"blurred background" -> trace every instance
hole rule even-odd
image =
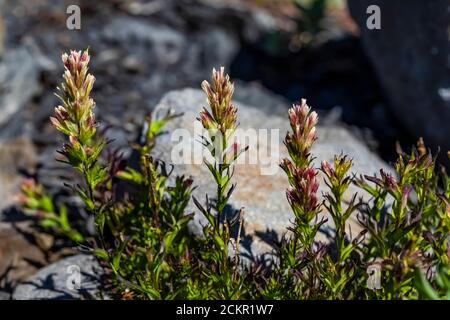
[[[199,88],[201,80],[209,78],[212,67],[224,66],[236,83],[236,99],[255,106],[271,98],[276,99],[278,107],[288,109],[291,103],[304,98],[320,114],[322,126],[338,123],[343,125],[388,163],[395,159],[395,141],[406,147],[412,145],[421,135],[435,152],[438,145],[444,150],[450,150],[450,22],[449,0],[373,0],[231,0],[104,0],[100,1],[52,0],[0,0],[0,289],[9,292],[17,282],[71,250],[54,244],[58,240],[34,230],[30,221],[15,208],[13,198],[23,176],[33,176],[45,185],[52,194],[61,193],[61,176],[69,174],[64,166],[53,160],[61,138],[51,126],[48,119],[58,102],[53,93],[61,80],[62,68],[61,53],[68,50],[89,48],[92,55],[91,71],[96,77],[94,92],[98,117],[117,147],[123,147],[137,139],[144,118],[167,91],[189,87]],[[81,8],[81,30],[68,30],[66,7],[75,4]],[[374,4],[381,8],[381,30],[367,29],[368,6]],[[65,202],[76,201],[63,192],[60,196]]]

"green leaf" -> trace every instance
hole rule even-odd
[[[95,256],[102,259],[107,260],[109,259],[109,256],[106,250],[98,248],[94,248],[92,252]]]
[[[85,191],[78,187],[75,187],[75,189],[79,196],[82,200],[88,209],[88,210],[92,211],[95,209],[95,205]]]
[[[139,185],[143,184],[144,182],[144,178],[142,174],[134,169],[129,167],[127,167],[126,170],[118,172],[117,175],[117,177],[123,180],[133,182]]]
[[[54,219],[50,219],[44,218],[40,220],[39,223],[42,227],[46,229],[53,228],[54,228],[58,226],[58,224]]]
[[[225,251],[226,247],[226,246],[223,240],[220,236],[221,235],[215,234],[213,235],[213,239],[215,243],[220,249],[221,251]]]
[[[118,269],[119,271],[120,261],[121,263],[122,254],[125,248],[126,244],[126,242],[122,242],[120,246],[116,252],[114,258],[113,256],[112,265],[113,269],[117,271]]]
[[[440,297],[430,284],[425,277],[425,275],[418,269],[416,269],[416,285],[421,292],[426,298],[434,300],[440,300]]]
[[[63,230],[67,230],[71,229],[70,223],[69,222],[67,213],[67,209],[65,206],[61,206],[60,209],[59,217],[59,221]]]

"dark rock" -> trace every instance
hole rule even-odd
[[[380,0],[349,0],[348,3],[351,14],[360,27],[362,40],[366,51],[374,66],[381,84],[390,102],[392,109],[398,118],[414,137],[423,136],[429,144],[439,145],[446,150],[450,148],[450,125],[450,97],[448,93],[450,89],[450,36],[449,32],[450,18],[450,4],[448,0],[440,0],[426,1],[418,0],[402,1]],[[381,30],[370,30],[365,26],[368,16],[366,12],[368,5],[379,5],[381,12]]]

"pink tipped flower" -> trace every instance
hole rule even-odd
[[[88,50],[84,51],[71,51],[70,54],[63,54],[62,59],[65,69],[63,77],[64,81],[59,88],[60,93],[59,96],[63,103],[55,108],[54,115],[50,120],[56,129],[69,136],[72,146],[75,136],[83,144],[87,143],[96,133],[96,126],[95,117],[93,113],[95,106],[95,102],[90,96],[95,79],[92,75],[88,73],[88,64],[90,60]]]
[[[77,72],[81,72],[86,67],[89,62],[90,58],[87,50],[83,52],[79,51],[71,51],[69,55],[65,53],[62,56],[62,60],[66,69],[70,71],[69,72],[73,74]]]
[[[352,160],[347,158],[347,156],[339,155],[340,156],[335,156],[333,161],[333,165],[326,161],[322,161],[321,165],[321,169],[325,174],[329,181],[332,186],[339,187],[346,184],[350,183],[350,177],[346,176],[348,171],[353,164]]]
[[[58,119],[58,120],[62,121],[66,120],[68,116],[68,112],[67,111],[63,106],[59,105],[60,106],[55,107],[55,114]]]
[[[241,148],[241,146],[238,142],[234,142],[225,152],[224,154],[223,161],[224,164],[230,164],[236,160],[240,155],[243,152],[247,150],[248,150],[248,146],[244,148]]]
[[[399,187],[397,182],[396,180],[390,173],[386,173],[382,168],[380,171],[380,173],[382,178],[383,186],[388,190],[393,191],[397,191]]]
[[[206,129],[215,128],[219,129],[223,133],[227,132],[227,130],[234,130],[237,126],[237,109],[231,102],[234,91],[234,86],[231,82],[229,76],[224,73],[224,69],[222,66],[219,71],[213,68],[212,77],[212,84],[208,83],[206,80],[202,82],[202,88],[207,96],[207,100],[211,110],[210,114],[205,108],[201,113],[200,120]]]
[[[198,119],[202,124],[203,127],[207,130],[216,129],[216,123],[213,118],[212,116],[206,108],[202,108],[204,109],[200,112],[200,116]]]
[[[54,127],[56,127],[58,130],[61,126],[61,124],[58,119],[54,117],[50,117],[50,120]]]
[[[312,160],[310,156],[310,151],[313,144],[317,139],[315,126],[317,125],[318,119],[317,113],[311,112],[311,108],[307,104],[305,99],[302,99],[300,104],[295,104],[288,112],[290,124],[292,132],[288,132],[284,141],[289,153],[290,159],[284,159],[280,165],[287,175],[289,180],[290,186],[286,193],[289,202],[297,219],[299,219],[305,224],[309,224],[313,218],[318,212],[320,207],[317,195],[319,184],[316,178],[318,171],[311,166]],[[323,170],[331,176],[334,172],[329,163],[323,161],[322,166]]]
[[[401,205],[402,209],[406,208],[407,202],[409,195],[413,189],[413,187],[409,185],[405,185],[403,188],[402,192]]]
[[[317,174],[317,170],[311,167],[297,169],[299,168],[294,169],[292,178],[292,186],[287,190],[287,194],[288,200],[293,208],[301,208],[302,211],[309,213],[317,211],[319,207],[317,193],[319,186],[319,184],[316,178]]]
[[[290,179],[293,175],[293,172],[295,168],[295,166],[292,162],[292,161],[286,158],[284,159],[283,159],[281,164],[280,165],[280,166],[285,172]]]
[[[402,191],[395,177],[393,177],[391,173],[386,173],[382,168],[380,171],[381,178],[374,177],[370,176],[364,176],[366,179],[376,184],[380,187],[393,194],[400,197],[402,193]]]
[[[324,160],[321,163],[321,167],[322,171],[326,174],[328,178],[332,177],[335,173],[333,168],[332,167],[330,163]]]
[[[305,99],[301,99],[301,104],[297,105],[293,105],[293,107],[288,111],[290,120],[291,127],[294,133],[298,133],[301,135],[307,136],[310,132],[316,125],[318,121],[318,117],[316,112],[310,112],[310,108],[307,104]]]
[[[311,112],[310,107],[306,104],[306,100],[302,98],[301,104],[292,106],[288,111],[292,132],[287,133],[285,140],[285,144],[293,161],[294,161],[297,166],[302,166],[309,165],[310,160],[309,157],[311,147],[317,139],[315,126],[317,125],[318,117],[316,112]]]
[[[86,124],[88,128],[93,128],[96,124],[95,115],[91,112],[90,112],[86,121]]]
[[[72,134],[69,136],[69,140],[72,145],[76,145],[78,142],[78,140],[76,136]]]

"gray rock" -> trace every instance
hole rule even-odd
[[[138,20],[128,17],[117,17],[104,27],[102,36],[108,43],[116,43],[133,54],[134,59],[142,60],[141,66],[148,65],[151,69],[150,75],[164,71],[164,78],[170,75],[166,72],[172,68],[176,78],[171,80],[177,83],[181,81],[188,82],[192,79],[204,76],[206,71],[208,74],[213,66],[230,64],[239,47],[237,40],[231,34],[220,28],[214,27],[205,32],[201,31],[192,33],[183,32],[169,26],[146,20]],[[166,81],[163,77],[162,81]]]
[[[39,88],[38,80],[39,70],[32,55],[24,47],[19,49],[9,50],[4,53],[3,57],[0,61],[0,127],[1,137],[12,135],[21,130],[21,125],[19,117],[13,117],[21,110],[25,107],[30,100],[37,92]],[[9,131],[14,131],[14,133],[7,134]]]
[[[423,136],[428,143],[441,146],[445,150],[450,149],[450,125],[450,96],[445,93],[450,91],[450,35],[449,31],[450,19],[450,4],[448,0],[423,1],[419,0],[402,1],[382,0],[349,0],[348,3],[351,14],[359,26],[364,47],[377,73],[382,87],[386,93],[394,112],[398,118],[414,137]],[[381,12],[381,30],[369,30],[366,26],[367,16],[366,12],[368,5],[379,5]]]
[[[123,9],[132,15],[154,17],[156,15],[159,21],[165,21],[167,24],[183,30],[189,29],[193,27],[198,30],[209,30],[213,26],[218,26],[223,27],[241,36],[247,41],[256,42],[262,38],[266,34],[280,29],[280,25],[284,26],[290,23],[284,19],[281,23],[270,11],[247,1],[190,0],[156,0],[149,3],[143,3],[133,2],[123,4]]]
[[[148,55],[156,59],[151,63],[166,65],[171,65],[178,62],[182,54],[182,50],[185,45],[185,39],[181,33],[173,29],[166,26],[157,24],[153,22],[142,21],[124,17],[113,19],[111,23],[105,26],[104,31],[104,35],[107,40],[119,43],[134,44],[134,49],[139,49],[144,47],[149,50]]]
[[[257,107],[261,111],[262,111],[270,117],[276,115],[276,116],[285,117],[287,114],[287,109],[290,103],[287,99],[280,95],[274,93],[267,89],[257,82],[246,82],[238,80],[234,80],[235,86],[234,99],[244,104]]]
[[[237,185],[230,202],[232,209],[245,208],[245,222],[244,227],[246,235],[254,238],[248,241],[246,250],[257,254],[271,251],[267,243],[270,239],[285,233],[293,217],[290,207],[285,196],[285,191],[288,186],[288,182],[283,171],[278,166],[280,160],[287,155],[282,141],[289,127],[288,118],[277,115],[277,99],[267,100],[265,104],[254,107],[237,102],[240,129],[262,129],[277,130],[278,138],[274,139],[259,137],[257,143],[248,143],[250,147],[246,156],[248,160],[243,164],[237,164],[234,178]],[[168,163],[174,163],[174,175],[191,175],[197,188],[193,194],[199,201],[204,202],[206,194],[214,198],[214,181],[205,165],[199,164],[184,164],[178,157],[181,145],[184,151],[191,151],[202,147],[198,141],[201,132],[194,133],[195,123],[201,126],[196,119],[202,107],[206,105],[206,98],[200,90],[187,89],[166,94],[154,111],[156,116],[164,114],[171,110],[185,114],[169,123],[165,132],[157,140],[154,156]],[[323,160],[331,161],[334,155],[344,152],[354,159],[355,164],[351,171],[358,174],[375,174],[382,168],[389,170],[388,166],[342,126],[318,127],[318,140],[313,150],[317,165]],[[207,222],[191,200],[187,211],[196,213],[191,228],[196,233],[201,233],[201,226]],[[279,150],[279,158],[274,153],[270,158],[258,157],[258,152],[267,152],[267,145],[272,151]],[[353,216],[350,222],[353,237],[357,235],[361,228]],[[271,162],[274,172],[268,176],[270,166],[263,164]],[[350,197],[356,189],[353,185],[347,196]],[[257,164],[249,164],[252,158],[257,160]],[[361,195],[367,198],[367,194],[361,193]],[[272,109],[273,115],[267,114]],[[324,191],[322,182],[320,189]]]
[[[13,300],[67,299],[100,299],[104,297],[101,291],[101,278],[103,274],[103,270],[94,257],[89,255],[79,254],[59,261],[42,269],[30,278],[24,283],[17,286],[13,294]],[[74,276],[77,269],[80,271],[81,279],[79,290],[70,285],[70,277]]]
[[[8,290],[37,272],[39,267],[48,263],[48,259],[46,251],[50,249],[53,243],[53,237],[39,232],[30,221],[21,221],[17,222],[0,222],[0,290]]]
[[[110,114],[123,122],[123,106],[127,104],[127,117],[131,118],[129,122],[141,124],[143,115],[154,107],[165,92],[198,84],[209,76],[212,68],[222,66],[229,67],[239,48],[239,43],[236,34],[231,33],[224,28],[212,26],[207,29],[199,29],[195,30],[176,28],[167,24],[150,19],[135,18],[127,16],[115,16],[101,29],[90,32],[90,42],[97,43],[98,56],[93,56],[93,63],[97,69],[98,80],[97,87],[103,87],[97,92],[98,96],[97,103],[108,109],[104,114]],[[108,73],[108,77],[102,77],[102,72]],[[114,95],[115,99],[110,99],[110,95]]]

